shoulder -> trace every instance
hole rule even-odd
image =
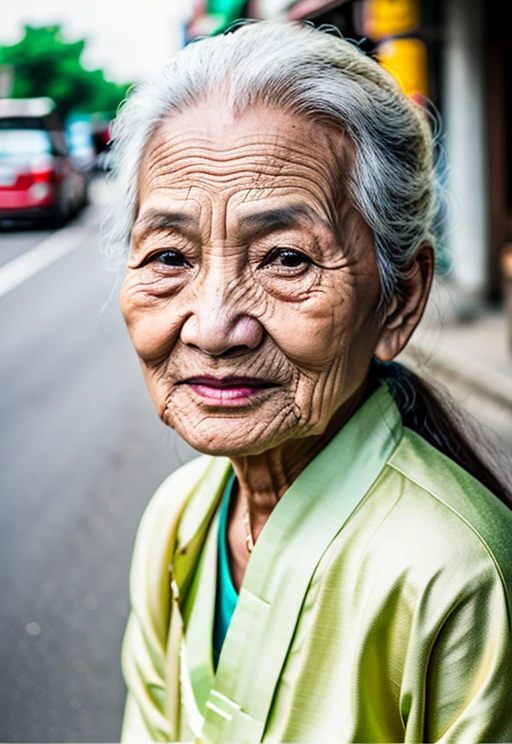
[[[219,486],[225,479],[230,464],[226,458],[200,455],[174,471],[159,487],[149,501],[144,511],[137,530],[134,552],[134,561],[142,554],[161,554],[165,547],[168,551],[175,541],[178,528],[180,533],[194,531],[219,491]]]
[[[437,450],[416,433],[405,428],[403,438],[384,469],[372,495],[385,494],[392,505],[378,531],[377,539],[393,539],[396,552],[403,553],[400,557],[415,555],[418,561],[427,563],[431,571],[452,577],[457,576],[470,582],[476,576],[492,578],[502,584],[509,606],[512,592],[512,511],[478,481],[453,461]]]
[[[411,497],[421,501],[425,509],[445,518],[456,524],[461,532],[474,535],[500,562],[512,561],[512,545],[510,539],[512,527],[512,511],[482,484],[455,462],[440,452],[414,432],[405,428],[401,443],[388,462],[388,467],[401,478],[403,486]]]
[[[219,461],[223,459],[201,455],[193,459],[177,469],[164,480],[151,497],[144,510],[138,526],[135,541],[133,560],[136,561],[142,554],[159,553],[164,545],[174,541],[177,527],[184,510],[200,488],[219,467]]]
[[[220,473],[227,469],[223,458],[199,456],[173,472],[160,486],[147,504],[138,526],[131,562],[130,577],[130,591],[132,606],[142,616],[148,606],[161,608],[162,598],[167,595],[163,588],[168,586],[168,571],[174,551],[181,520],[188,505],[202,495],[204,500],[212,490],[212,480],[216,482]],[[154,618],[154,623],[159,624],[160,620]],[[159,613],[165,618],[165,612]]]
[[[175,470],[164,480],[151,497],[144,510],[139,526],[139,533],[146,525],[153,524],[165,518],[170,514],[180,508],[189,495],[194,491],[212,465],[212,458],[205,456],[198,456]]]

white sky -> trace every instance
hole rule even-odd
[[[12,44],[20,39],[24,22],[31,25],[61,24],[67,41],[87,38],[87,46],[82,60],[86,67],[102,67],[109,78],[120,82],[135,81],[161,67],[175,51],[183,45],[183,35],[182,24],[189,16],[193,0],[132,0],[127,2],[119,0],[2,0],[2,8],[0,12],[0,44]]]

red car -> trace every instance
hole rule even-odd
[[[70,156],[66,143],[64,128],[55,111],[55,102],[47,98],[28,99],[0,99],[0,223],[19,219],[42,220],[56,227],[65,223],[67,219],[87,203],[88,182],[89,176]]]

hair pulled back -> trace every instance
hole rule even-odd
[[[112,267],[122,267],[128,254],[132,227],[138,210],[138,175],[143,153],[153,133],[167,117],[208,100],[219,100],[237,117],[256,104],[274,107],[317,121],[324,121],[349,137],[354,149],[354,163],[345,186],[352,201],[372,230],[381,286],[381,308],[385,308],[393,296],[407,290],[407,271],[424,242],[436,246],[442,224],[443,202],[436,181],[436,118],[403,94],[393,77],[354,43],[310,24],[261,21],[241,24],[232,32],[197,40],[180,51],[160,73],[137,86],[122,105],[113,126],[113,180],[118,193],[103,229],[102,250]],[[450,403],[409,370],[398,364],[385,365],[374,362],[369,374],[388,383],[405,423],[478,479],[510,506],[510,495],[490,466],[481,459],[474,436],[465,433],[464,421]]]

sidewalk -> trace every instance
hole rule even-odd
[[[455,310],[458,301],[448,286],[438,282],[433,292],[423,319],[401,357],[401,361],[415,368],[420,374],[422,370],[436,377],[462,381],[477,391],[512,410],[512,352],[508,344],[509,333],[505,311],[484,309],[475,312],[468,306],[465,321],[460,320],[460,306]]]

